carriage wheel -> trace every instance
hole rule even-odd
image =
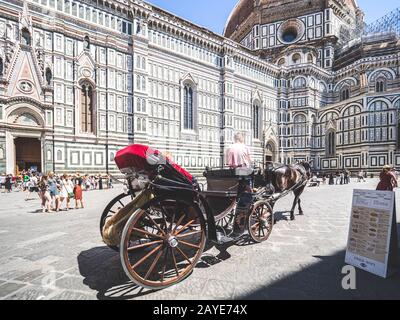
[[[260,243],[268,239],[272,231],[274,223],[274,217],[273,210],[268,202],[262,201],[258,201],[260,202],[255,203],[251,212],[248,216],[247,222],[249,234],[253,241]]]
[[[123,193],[114,198],[107,206],[104,210],[101,217],[100,222],[100,232],[102,238],[103,236],[103,229],[105,224],[107,220],[117,213],[120,209],[124,207],[129,203],[135,198],[135,197],[134,193],[133,196],[130,192],[128,193]],[[113,249],[118,251],[118,247],[110,247]]]
[[[236,200],[234,200],[229,208],[222,213],[216,216],[215,217],[216,226],[221,228],[226,229],[232,226],[233,226],[233,224],[235,216],[236,204]]]
[[[205,221],[199,208],[196,204],[180,200],[167,198],[153,200],[147,209],[139,209],[131,216],[124,229],[121,240],[120,251],[122,264],[127,275],[135,284],[148,289],[162,289],[178,283],[187,277],[195,267],[203,252],[206,240],[205,231]]]

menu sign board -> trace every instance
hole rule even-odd
[[[346,257],[346,263],[357,267],[369,272],[385,278],[388,276],[388,268],[391,251],[391,245],[394,240],[397,248],[397,233],[392,230],[396,228],[395,207],[395,192],[364,190],[354,190],[350,227]]]

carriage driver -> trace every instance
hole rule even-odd
[[[228,237],[221,237],[219,241],[223,243],[230,242],[237,240],[241,236],[242,236],[245,230],[245,223],[246,215],[249,211],[252,199],[252,192],[251,188],[252,180],[244,178],[242,182],[245,188],[241,194],[235,213],[235,220],[234,224],[233,233]],[[226,158],[226,162],[228,166],[232,169],[241,168],[251,168],[252,164],[252,159],[251,155],[250,150],[244,143],[244,138],[242,133],[236,133],[234,136],[234,144],[231,145],[227,151]]]

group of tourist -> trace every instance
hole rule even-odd
[[[11,192],[13,187],[26,193],[25,200],[30,200],[33,194],[37,194],[41,202],[42,212],[57,212],[61,210],[67,210],[71,209],[71,201],[75,204],[74,209],[84,208],[84,204],[82,191],[99,190],[106,188],[113,188],[110,176],[98,175],[81,175],[78,173],[71,175],[66,174],[60,175],[51,172],[46,175],[30,170],[23,170],[18,176],[6,175],[0,175],[1,188],[4,188],[5,192]]]

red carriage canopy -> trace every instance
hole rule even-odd
[[[122,171],[125,169],[133,168],[136,172],[144,171],[150,175],[155,175],[157,166],[164,164],[169,164],[173,169],[187,180],[192,183],[193,181],[193,176],[187,171],[172,161],[171,157],[163,155],[159,150],[153,149],[146,145],[134,144],[119,151],[116,155],[114,159],[119,169]]]

